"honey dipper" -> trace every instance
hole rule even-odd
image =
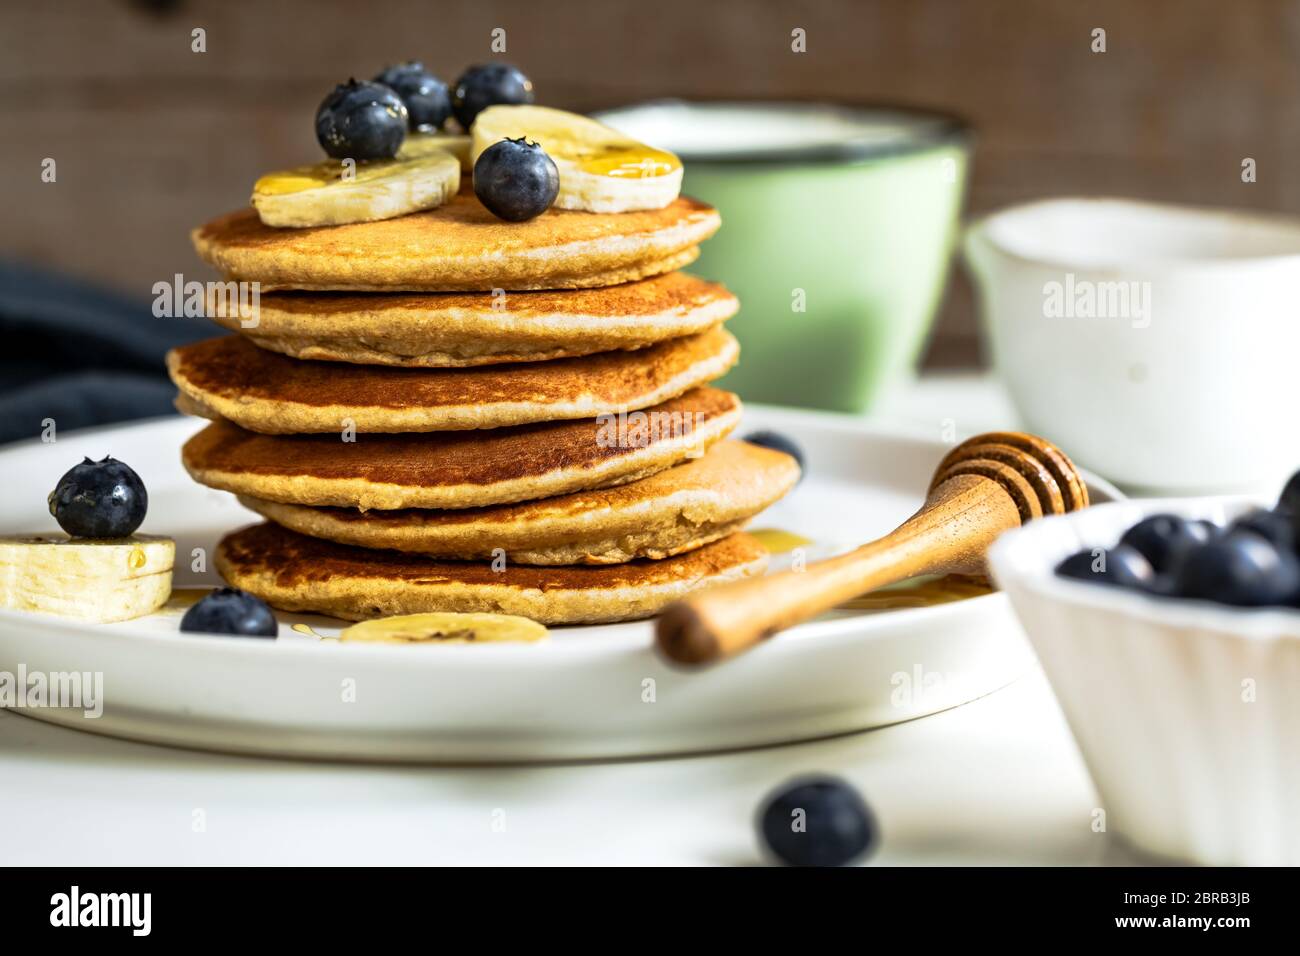
[[[954,447],[938,465],[921,509],[890,534],[847,553],[795,570],[738,581],[697,593],[664,609],[657,623],[656,645],[666,658],[683,664],[703,664],[730,657],[785,629],[859,595],[918,575],[983,574],[987,549],[1004,532],[1034,518],[1080,510],[1088,505],[1087,487],[1070,459],[1050,442],[1033,435],[1008,431],[981,434]]]

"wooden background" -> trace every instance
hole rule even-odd
[[[526,69],[545,103],[582,110],[655,97],[818,97],[931,106],[962,114],[979,130],[969,213],[1050,194],[1113,194],[1300,212],[1300,3],[1283,0],[702,0],[507,2],[503,0],[350,0],[4,1],[0,6],[0,222],[0,254],[65,269],[147,297],[150,285],[175,273],[201,274],[186,239],[192,225],[242,203],[259,171],[317,157],[312,114],[325,92],[350,74],[368,78],[388,62],[416,56],[449,80],[468,62],[488,59],[491,28],[507,29],[509,59]],[[974,364],[979,356],[968,285],[958,270],[928,357],[932,365]],[[808,53],[789,52],[790,30],[807,30]],[[1258,161],[1258,183],[1241,183],[1242,158]],[[39,181],[44,157],[57,159],[57,183]],[[1091,30],[1107,30],[1107,53],[1091,53]],[[207,32],[207,53],[190,52],[192,28]]]

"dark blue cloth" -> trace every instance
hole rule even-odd
[[[155,318],[150,297],[135,299],[68,277],[21,264],[0,262],[0,443],[41,435],[43,419],[53,419],[59,432],[170,413],[175,392],[165,373],[164,356],[169,348],[217,334],[219,330],[200,318]]]

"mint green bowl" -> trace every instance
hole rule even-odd
[[[684,192],[718,207],[724,224],[689,271],[725,283],[741,300],[741,313],[728,324],[743,346],[739,366],[719,382],[751,401],[853,412],[869,411],[882,395],[914,373],[944,289],[956,235],[971,140],[965,125],[950,117],[917,111],[795,103],[689,103],[672,101],[605,111],[596,118],[652,145],[676,151],[685,164]]]

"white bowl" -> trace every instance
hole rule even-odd
[[[1274,490],[1300,462],[1300,433],[1290,421],[1300,399],[1300,314],[1295,306],[1300,283],[1300,220],[1246,212],[1182,207],[1113,199],[1063,199],[1030,203],[987,216],[972,225],[965,236],[965,258],[975,278],[994,363],[1029,430],[1050,436],[1078,461],[1129,489],[1183,494]]]
[[[1059,560],[1081,549],[1113,545],[1127,528],[1149,514],[1170,512],[1223,524],[1258,503],[1236,497],[1118,502],[1033,522],[998,539],[989,556],[993,576],[1009,598],[1049,678],[1099,792],[1107,826],[1140,847],[1162,856],[1213,865],[1300,865],[1300,679],[1300,610],[1238,609],[1197,601],[1152,597],[1119,588],[1058,578],[1052,571]]]

